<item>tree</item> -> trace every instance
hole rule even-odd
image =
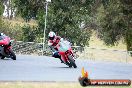
[[[0,1],[0,17],[3,13],[3,8],[4,10],[3,6],[3,2],[1,1]]]
[[[106,44],[107,45],[116,45],[120,39],[124,38],[125,41],[127,46],[127,51],[132,50],[131,45],[132,47],[132,33],[131,29],[132,31],[132,25],[131,27],[132,23],[131,24],[132,16],[131,14],[132,10],[132,4],[129,3],[132,3],[132,1],[130,0],[106,0],[108,1],[102,0],[102,2],[100,6],[98,7],[97,18],[98,23],[99,27],[98,30],[99,36]]]
[[[88,41],[91,34],[91,29],[93,29],[97,30],[99,38],[103,40],[104,41],[106,45],[116,45],[120,39],[124,38],[125,41],[127,45],[127,49],[131,51],[132,44],[131,39],[132,33],[131,35],[132,25],[131,21],[132,19],[131,15],[132,9],[132,1],[130,0],[81,0],[53,0],[48,6],[48,14],[46,36],[50,30],[54,31],[58,34],[67,38],[73,42],[74,44],[84,46],[88,44]],[[33,18],[37,20],[38,24],[38,31],[35,33],[40,33],[37,35],[43,37],[44,22],[45,14],[45,0],[15,0],[15,3],[18,10],[18,13],[27,21],[28,21]],[[85,25],[83,26],[83,28],[81,24]]]
[[[35,34],[33,34],[37,31],[31,29],[34,29],[34,27],[30,27],[30,25],[25,25],[22,27],[23,37],[23,41],[26,42],[34,42],[35,38]]]
[[[93,5],[94,0],[77,0],[79,1],[74,0],[70,1],[71,0],[54,0],[50,3],[49,3],[47,24],[46,36],[47,38],[47,35],[50,30],[54,31],[59,35],[67,38],[73,42],[74,44],[84,46],[88,44],[88,41],[91,34],[91,30],[84,30],[78,26],[87,19],[91,11],[90,12],[92,3]],[[41,36],[43,37],[44,22],[45,14],[45,5],[44,0],[16,0],[15,2],[16,4],[17,9],[18,7],[18,12],[22,17],[28,21],[32,18],[36,19],[38,21],[40,37]]]
[[[123,19],[124,17],[126,27],[125,36],[124,35],[126,42],[127,46],[127,50],[130,51],[132,51],[132,0],[120,0],[122,5],[122,9],[124,9],[122,11],[124,16]],[[132,52],[131,55],[132,57]]]
[[[3,6],[3,2],[1,0],[0,3],[0,30],[3,22],[1,18],[3,16],[1,16],[3,13],[3,8],[4,10]]]

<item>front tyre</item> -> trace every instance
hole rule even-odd
[[[68,57],[71,64],[74,68],[77,68],[77,66],[75,62],[75,61],[71,55],[68,56]]]
[[[16,60],[16,56],[14,52],[13,52],[11,48],[9,51],[10,58],[14,60]]]

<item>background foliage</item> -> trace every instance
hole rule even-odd
[[[127,50],[132,50],[132,1],[130,0],[80,0],[52,0],[52,2],[48,3],[48,12],[47,23],[46,38],[49,31],[51,31],[51,30],[55,32],[59,35],[71,41],[74,45],[78,45],[83,46],[88,45],[88,42],[92,33],[92,30],[95,30],[97,33],[97,37],[104,41],[106,45],[116,45],[120,39],[123,39],[127,46]],[[18,38],[17,36],[17,39],[25,41],[35,41],[39,38],[43,37],[44,22],[45,16],[45,0],[11,0],[11,5],[12,3],[13,8],[17,8],[17,16],[21,16],[26,22],[28,22],[32,19],[36,20],[38,25],[37,27],[31,27],[28,25],[24,26],[20,28],[22,32],[20,34],[22,35]],[[0,4],[0,12],[2,12],[2,4]]]

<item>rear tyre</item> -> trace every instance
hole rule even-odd
[[[5,57],[6,56],[2,56],[1,59],[4,59]]]
[[[14,60],[16,60],[16,56],[14,52],[10,49],[9,52],[10,58]]]
[[[77,68],[77,64],[76,66],[75,61],[71,55],[68,56],[68,57],[71,64],[74,68]]]

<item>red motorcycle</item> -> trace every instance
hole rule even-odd
[[[72,49],[70,44],[71,43],[66,40],[61,39],[57,46],[57,48],[59,52],[59,53],[61,56],[62,61],[67,65],[70,67],[74,66],[72,67],[77,68],[77,66],[75,62],[75,57],[72,50]]]
[[[5,35],[1,35],[0,38],[0,53],[1,59],[4,59],[5,57],[10,58],[14,60],[16,60],[16,56],[12,49],[10,37],[9,37]]]

